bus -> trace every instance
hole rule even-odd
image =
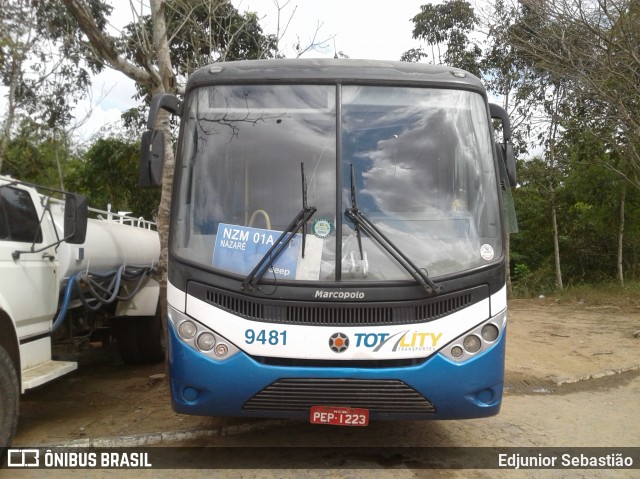
[[[160,108],[180,117],[170,219],[167,286],[168,365],[173,409],[182,414],[303,419],[318,424],[362,426],[379,419],[449,419],[487,417],[499,413],[503,391],[507,305],[502,190],[515,184],[515,167],[508,116],[503,108],[490,104],[480,80],[459,68],[400,62],[342,59],[280,59],[217,63],[192,73],[181,100],[171,94],[154,95],[141,148],[140,182],[143,186],[158,184],[162,172],[163,133],[154,127]]]

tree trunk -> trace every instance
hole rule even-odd
[[[153,46],[146,45],[145,60],[141,66],[135,65],[118,53],[115,40],[100,30],[86,8],[86,4],[81,0],[63,0],[64,4],[75,18],[80,28],[86,35],[95,51],[95,55],[114,69],[123,73],[140,84],[148,87],[152,94],[161,93],[177,93],[176,79],[173,73],[166,28],[165,11],[166,0],[150,0],[153,35]],[[161,251],[157,271],[160,282],[160,301],[164,326],[166,334],[166,295],[169,219],[173,175],[175,159],[172,147],[170,123],[170,114],[162,109],[158,114],[157,127],[164,131],[164,165],[161,198],[156,220],[161,244]]]
[[[554,251],[554,259],[556,282],[556,290],[563,290],[563,283],[561,270],[561,266],[559,246],[559,238],[557,220],[557,215],[555,201],[552,194],[552,206],[551,215],[553,235]]]
[[[617,250],[617,275],[619,283],[622,285],[624,284],[623,259],[623,243],[624,237],[625,215],[625,208],[626,192],[627,186],[625,181],[622,188],[620,200],[619,217],[618,239]]]

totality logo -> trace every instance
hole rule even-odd
[[[332,335],[329,340],[329,346],[331,350],[337,353],[341,353],[347,350],[349,346],[349,338],[344,334],[339,332]]]

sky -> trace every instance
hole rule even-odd
[[[413,26],[411,18],[420,12],[420,6],[430,0],[341,0],[288,0],[279,0],[280,5],[287,5],[280,14],[281,24],[292,18],[282,43],[286,56],[295,56],[295,51],[292,47],[298,39],[303,44],[308,44],[318,25],[320,25],[318,38],[323,39],[331,38],[322,52],[317,50],[306,56],[326,56],[333,57],[336,51],[341,51],[353,58],[387,60],[399,60],[403,52],[419,43],[411,37]],[[240,11],[253,11],[257,13],[265,32],[276,33],[277,29],[278,11],[275,0],[231,0],[235,7]]]
[[[420,6],[427,3],[435,3],[439,0],[277,0],[281,6],[280,25],[289,24],[280,42],[280,49],[287,58],[297,56],[294,46],[298,43],[304,47],[312,43],[313,35],[317,33],[316,42],[324,41],[320,48],[307,52],[303,57],[333,57],[336,52],[341,52],[352,58],[388,60],[398,60],[405,51],[421,44],[412,38],[413,25],[411,18],[420,12]],[[73,115],[78,119],[88,116],[84,123],[75,133],[75,139],[81,144],[89,144],[104,125],[119,127],[121,114],[139,103],[133,98],[136,92],[134,82],[121,73],[108,68],[92,79],[92,93],[78,102]],[[278,30],[278,9],[276,0],[230,0],[240,12],[251,11],[257,13],[264,33],[276,34]],[[114,8],[110,21],[113,29],[118,29],[132,21],[130,2],[125,0],[108,0]],[[7,88],[0,88],[0,116],[4,115]],[[148,4],[135,0],[134,4]]]
[[[413,24],[411,20],[429,0],[306,0],[279,0],[280,5],[284,7],[280,15],[280,23],[284,24],[290,19],[288,27],[280,43],[280,47],[286,57],[296,57],[295,45],[299,42],[304,46],[308,45],[317,30],[317,40],[328,40],[322,44],[322,48],[307,52],[303,57],[333,57],[337,50],[353,58],[388,60],[398,60],[405,51],[420,44],[417,40],[412,39]],[[76,117],[82,117],[92,108],[91,116],[78,133],[80,141],[87,141],[106,124],[118,124],[122,112],[136,105],[137,101],[132,98],[135,93],[133,82],[121,73],[108,69],[93,79],[93,99],[80,102],[76,110]],[[263,32],[276,34],[278,29],[278,10],[275,0],[231,0],[233,5],[241,12],[250,11],[257,13]],[[131,17],[128,2],[120,0],[111,0],[116,9],[112,17],[126,24]]]

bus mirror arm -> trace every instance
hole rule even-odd
[[[164,93],[153,95],[152,99],[147,124],[147,129],[152,131],[155,127],[158,113],[160,109],[164,109],[174,115],[180,116],[180,103],[178,99],[175,95]]]

